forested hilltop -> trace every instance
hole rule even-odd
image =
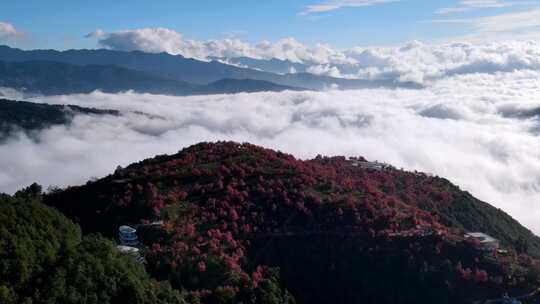
[[[157,297],[165,303],[340,303],[473,303],[490,299],[500,299],[504,293],[528,303],[536,303],[540,266],[535,258],[540,256],[539,239],[508,215],[462,191],[445,179],[416,172],[403,171],[386,164],[368,162],[365,158],[321,157],[306,161],[299,160],[288,154],[248,144],[219,142],[197,144],[172,155],[163,155],[121,168],[105,178],[80,186],[51,191],[43,196],[43,203],[60,211],[71,221],[35,200],[40,195],[27,195],[28,189],[12,198],[6,196],[1,203],[12,212],[0,224],[23,218],[22,227],[32,218],[28,210],[45,210],[55,216],[39,216],[39,226],[54,227],[68,235],[61,237],[51,228],[39,236],[46,239],[50,233],[51,244],[59,243],[51,253],[62,258],[28,260],[27,264],[40,269],[33,277],[42,278],[44,273],[61,273],[24,283],[12,275],[1,283],[0,292],[7,299],[40,299],[34,294],[54,290],[43,286],[58,286],[57,303],[77,303],[61,293],[92,292],[84,285],[99,286],[100,280],[131,277],[139,292],[135,294],[129,285],[114,289],[96,288],[106,294],[93,303],[125,303],[119,298],[131,296],[129,303],[150,303]],[[145,261],[144,266],[118,253],[111,241],[116,239],[120,225],[136,227]],[[101,269],[102,276],[84,281],[52,279],[70,273],[75,266],[66,261],[95,257],[97,263],[102,252],[107,258],[102,265],[88,269]],[[500,248],[487,251],[478,240],[465,237],[467,232],[482,232],[500,240]],[[32,239],[21,227],[18,238]],[[11,230],[3,228],[1,232],[13,238]]]

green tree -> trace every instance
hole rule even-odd
[[[55,210],[39,202],[38,188],[32,186],[19,192],[18,197],[0,196],[0,303],[89,303],[104,304],[113,303],[184,303],[183,296],[177,291],[172,289],[168,283],[160,283],[149,277],[143,266],[132,257],[121,254],[112,242],[99,236],[88,236],[82,239],[79,227]]]
[[[42,186],[36,183],[32,183],[31,185],[27,187],[17,191],[14,195],[15,197],[25,199],[36,200],[40,200],[42,195]]]
[[[58,212],[34,200],[19,198],[0,197],[0,286],[4,286],[15,292],[17,299],[32,297],[35,287],[50,274],[50,270],[58,264],[63,256],[70,254],[80,241],[81,235],[78,227]],[[4,287],[2,294],[6,294]]]

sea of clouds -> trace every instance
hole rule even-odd
[[[203,141],[230,140],[252,143],[287,152],[305,160],[319,154],[329,155],[364,156],[369,159],[383,161],[405,169],[425,171],[445,177],[476,196],[506,211],[536,232],[540,232],[540,128],[540,72],[529,69],[502,72],[457,74],[439,79],[422,89],[377,89],[346,91],[261,93],[181,97],[132,93],[110,94],[99,92],[78,95],[26,98],[31,101],[55,104],[73,104],[90,107],[122,110],[123,116],[77,115],[70,126],[56,126],[41,132],[32,140],[20,132],[0,146],[0,192],[12,192],[35,181],[46,186],[82,184],[92,177],[101,177],[110,173],[119,165],[124,166],[157,154],[174,153],[187,146]],[[17,94],[5,90],[4,95]]]

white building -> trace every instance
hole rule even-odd
[[[144,224],[140,224],[139,227],[143,226],[144,227],[162,227],[164,225],[164,221],[162,220],[158,220],[148,223]]]
[[[479,242],[480,246],[480,250],[481,249],[485,251],[493,251],[499,249],[500,245],[499,241],[496,239],[484,233],[480,232],[471,232],[465,234],[465,238],[468,239],[473,239]]]
[[[352,160],[350,164],[352,165],[350,166],[359,167],[365,169],[380,171],[381,171],[387,168],[388,166],[387,164],[376,161],[374,162],[360,161],[356,160]]]
[[[128,246],[136,246],[139,244],[138,239],[136,232],[136,229],[133,228],[129,226],[124,225],[119,227],[119,238],[121,245]]]

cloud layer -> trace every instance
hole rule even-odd
[[[323,13],[347,7],[364,7],[377,5],[395,2],[399,2],[401,0],[333,0],[315,4],[306,6],[305,10],[301,13],[304,14]]]
[[[341,63],[352,63],[353,58],[346,58],[346,55],[325,45],[318,45],[313,48],[308,48],[293,38],[284,38],[274,43],[263,41],[253,45],[238,39],[226,39],[202,41],[187,39],[180,33],[166,28],[142,28],[144,29],[125,30],[108,33],[99,32],[99,36],[95,34],[98,30],[85,36],[89,37],[99,37],[98,44],[103,47],[115,50],[130,51],[137,50],[154,53],[165,52],[176,55],[203,60],[207,60],[211,57],[224,57],[228,58],[243,57],[249,57],[259,59],[269,59],[274,58],[296,62]]]
[[[516,70],[540,70],[540,44],[534,40],[528,41],[513,41],[493,43],[453,43],[430,45],[415,41],[399,47],[376,47],[339,50],[326,45],[320,45],[310,48],[291,38],[286,38],[273,43],[266,41],[255,44],[250,44],[237,39],[228,39],[201,41],[186,39],[178,32],[163,28],[148,28],[107,33],[99,32],[101,46],[117,50],[140,50],[148,52],[165,52],[208,61],[211,57],[224,57],[228,58],[247,57],[258,59],[278,59],[303,64],[307,72],[337,77],[369,79],[388,79],[396,81],[426,84],[450,76],[458,74],[506,72]],[[533,10],[525,13],[502,15],[498,17],[486,17],[474,21],[474,26],[485,35],[491,35],[500,31],[511,32],[519,30],[516,26],[523,27],[540,27],[540,11]]]
[[[459,1],[459,5],[454,7],[440,8],[434,13],[438,14],[442,14],[461,13],[479,9],[492,8],[501,8],[519,5],[523,5],[531,2],[519,1],[512,1],[490,0],[463,0]]]
[[[289,152],[301,158],[310,158],[319,153],[330,155],[362,155],[372,160],[385,161],[407,169],[431,172],[448,178],[478,197],[503,209],[540,234],[540,227],[537,220],[540,215],[540,117],[521,113],[540,113],[532,111],[540,107],[540,71],[515,71],[503,73],[455,75],[435,82],[422,90],[386,89],[347,91],[266,93],[181,97],[126,93],[114,95],[97,92],[91,94],[32,98],[33,101],[117,109],[126,113],[122,117],[102,116],[77,116],[71,126],[56,126],[40,133],[36,142],[20,134],[0,147],[0,191],[11,192],[34,181],[47,185],[66,185],[83,183],[92,176],[100,177],[112,172],[117,165],[125,165],[158,154],[173,153],[189,145],[202,141],[226,140],[245,141]],[[146,112],[152,116],[137,114],[131,111]]]

